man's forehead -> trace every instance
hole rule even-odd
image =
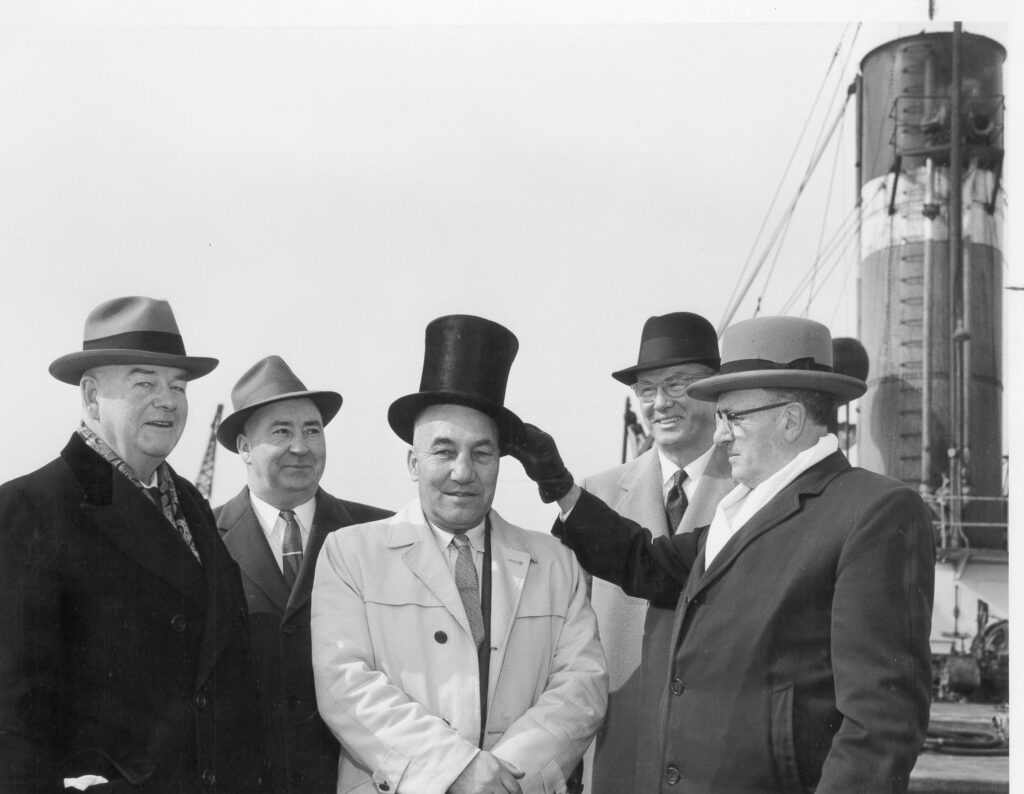
[[[249,419],[255,424],[284,423],[291,423],[300,422],[304,424],[313,424],[322,425],[322,416],[319,409],[313,401],[307,398],[297,398],[278,401],[256,409]]]
[[[757,405],[763,402],[769,394],[765,389],[742,389],[740,390],[726,391],[718,395],[717,402],[718,409],[740,409]]]
[[[709,375],[715,371],[703,364],[693,362],[645,370],[636,373],[638,382],[659,382],[669,377],[678,376]]]
[[[443,438],[453,441],[463,440],[467,437],[474,441],[485,440],[497,442],[498,434],[496,422],[489,416],[475,409],[465,406],[453,404],[440,404],[427,407],[421,412],[415,421],[414,437],[420,439],[422,443],[430,443]]]

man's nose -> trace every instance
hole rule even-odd
[[[154,393],[153,404],[157,407],[171,411],[176,410],[177,406],[177,402],[174,397],[174,393],[170,387],[164,384],[158,384]]]
[[[734,437],[728,423],[724,421],[716,419],[716,425],[713,437],[713,443],[717,445],[722,445],[731,441]]]
[[[655,392],[654,400],[652,404],[655,410],[664,410],[670,407],[675,401],[666,394],[663,387],[659,384]]]
[[[304,454],[309,451],[309,445],[308,440],[302,432],[294,436],[289,446],[289,450],[294,454]]]
[[[451,471],[451,476],[453,480],[460,482],[471,482],[475,477],[475,471],[469,454],[460,454],[454,459]]]

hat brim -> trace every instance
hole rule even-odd
[[[100,350],[78,351],[62,356],[51,363],[49,367],[49,373],[58,380],[71,385],[78,385],[84,373],[93,367],[115,365],[150,365],[180,368],[186,372],[188,380],[196,379],[209,373],[220,363],[217,358],[185,356],[128,349],[104,349]]]
[[[835,397],[841,404],[862,396],[867,388],[866,382],[850,376],[827,372],[798,370],[757,370],[712,376],[694,383],[686,390],[689,396],[702,401],[714,401],[724,392],[748,389],[804,389],[823,392]]]
[[[508,444],[523,434],[523,422],[518,416],[503,406],[473,395],[452,391],[415,392],[395,400],[388,409],[388,422],[396,434],[408,444],[412,445],[416,418],[427,407],[442,404],[455,404],[472,408],[491,417],[497,423],[499,435],[499,453],[503,456],[509,453]]]
[[[324,427],[336,416],[343,402],[342,394],[331,391],[298,391],[274,396],[251,404],[231,414],[220,422],[217,431],[217,438],[220,444],[233,453],[237,453],[237,438],[244,430],[245,423],[253,412],[268,405],[292,399],[310,399],[320,411]]]
[[[686,364],[703,364],[716,371],[720,363],[719,359],[692,357],[677,357],[647,362],[641,365],[637,365],[610,373],[614,379],[627,386],[632,386],[637,382],[639,373],[671,366]]]

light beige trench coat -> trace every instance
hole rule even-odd
[[[475,646],[453,575],[416,500],[390,519],[337,530],[325,543],[318,562],[312,597],[313,662],[319,711],[342,745],[337,792],[444,793],[473,757],[480,731],[479,684]],[[523,792],[553,794],[564,791],[566,776],[572,771],[604,717],[607,698],[607,669],[581,572],[571,553],[551,536],[510,525],[492,509],[492,580],[491,651],[485,749],[525,770]]]

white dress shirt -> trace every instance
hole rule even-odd
[[[752,490],[740,483],[719,502],[709,530],[705,546],[705,570],[732,536],[759,510],[802,473],[838,450],[838,438],[832,434],[828,434],[818,440],[816,445],[801,452],[788,463]]]
[[[682,488],[687,498],[688,502],[692,500],[697,487],[697,481],[703,474],[715,449],[713,444],[706,452],[682,468],[686,471],[687,476],[682,484]],[[680,467],[666,457],[659,447],[657,451],[663,477],[662,488],[662,503],[667,503],[668,493],[672,486],[673,478]]]
[[[250,490],[250,499],[253,510],[262,529],[279,568],[283,571],[283,563],[282,548],[286,523],[280,516],[281,510],[258,498]],[[301,543],[303,551],[307,546],[310,532],[315,512],[315,496],[308,501],[298,506],[293,509],[300,529]]]

